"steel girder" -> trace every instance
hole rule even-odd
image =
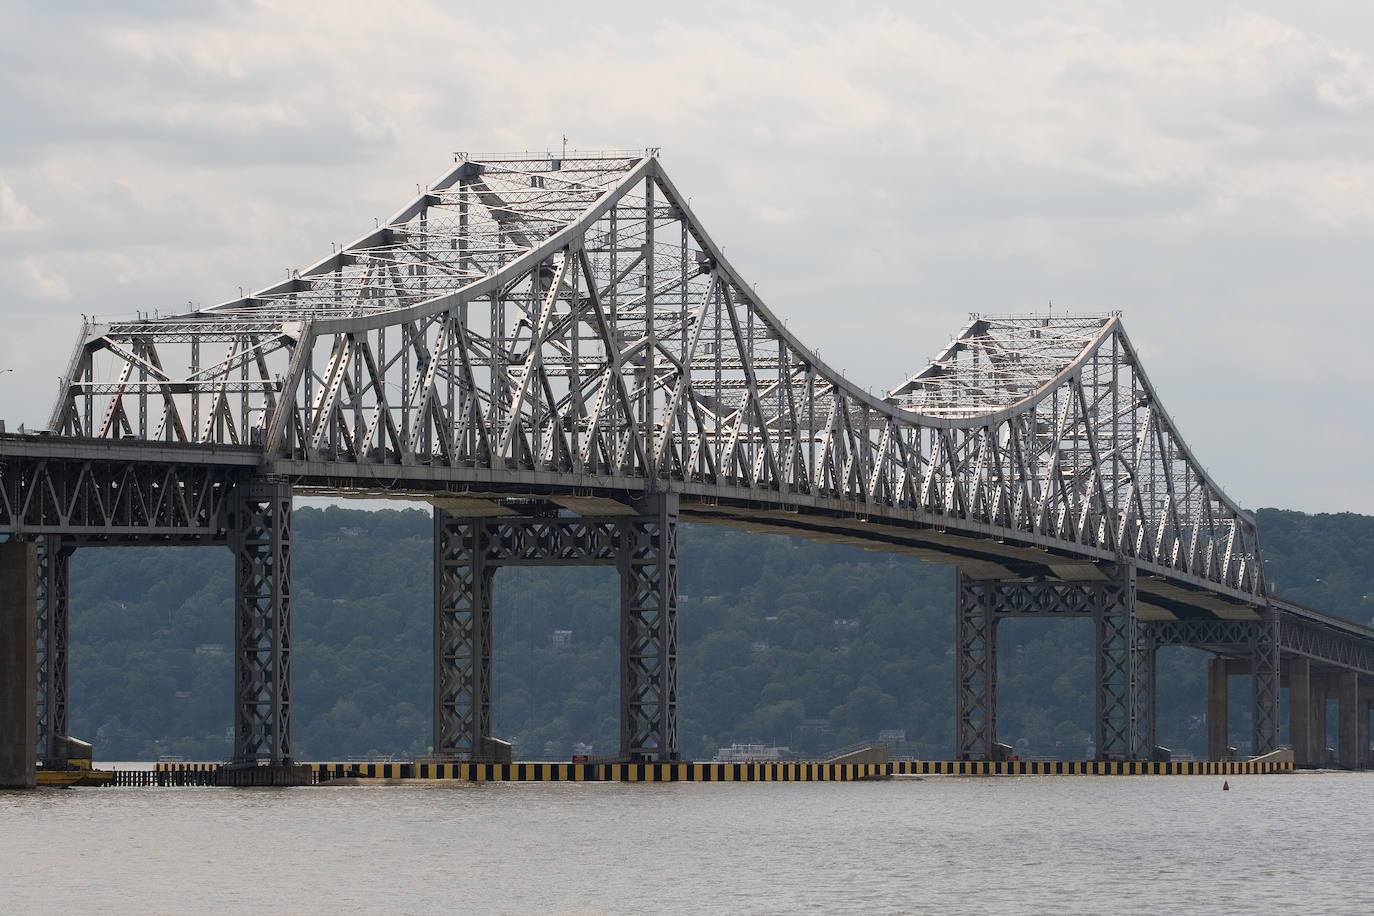
[[[478,760],[491,733],[492,635],[492,588],[495,571],[504,566],[615,565],[621,579],[621,756],[633,760],[677,760],[677,496],[660,492],[644,500],[635,515],[608,517],[459,517],[439,507],[435,512],[435,628],[434,632],[435,754],[442,758]]]
[[[37,597],[37,746],[40,759],[49,767],[63,763],[58,739],[68,734],[68,671],[69,599],[69,567],[73,546],[58,535],[36,537],[38,566]]]
[[[1095,623],[1095,740],[1099,759],[1148,759],[1154,746],[1154,672],[1156,642],[1136,617],[1135,572],[1128,563],[1108,568],[1101,579],[1085,581],[974,580],[960,573],[957,588],[956,639],[956,752],[959,759],[989,759],[996,742],[996,623],[1006,617],[1057,619],[1089,616]]]
[[[880,510],[912,521],[1067,549],[1241,596],[1264,596],[1254,523],[1207,477],[1164,412],[1117,317],[977,318],[928,368],[881,399],[850,383],[794,338],[727,261],[652,153],[463,159],[384,225],[279,284],[202,312],[83,328],[51,424],[62,436],[125,437],[176,442],[258,445],[265,460],[308,461],[346,474],[349,467],[442,470],[456,484],[485,480],[492,470],[539,470],[574,487],[590,478],[623,480],[648,491],[669,480],[700,493],[745,492],[759,505],[846,507],[860,516]]]
[[[1163,646],[1184,646],[1217,651],[1237,651],[1250,643],[1253,624],[1247,621],[1216,619],[1178,619],[1180,620],[1153,621],[1143,624],[1151,633],[1157,644]]]
[[[1272,657],[1276,651],[1281,655],[1302,657],[1334,667],[1374,676],[1374,646],[1359,634],[1348,632],[1353,625],[1341,620],[1342,629],[1325,625],[1318,619],[1300,617],[1284,606],[1264,609],[1260,622],[1213,620],[1180,620],[1151,622],[1147,625],[1161,645],[1180,645],[1201,648],[1238,657],[1246,655]],[[1267,669],[1276,665],[1266,660],[1262,665]]]
[[[224,543],[226,508],[236,488],[253,468],[212,463],[192,451],[177,458],[89,458],[0,453],[0,533],[29,538],[56,535],[86,543]]]
[[[1374,645],[1369,640],[1356,638],[1333,627],[1324,625],[1318,620],[1300,618],[1291,613],[1282,613],[1278,621],[1280,649],[1283,653],[1306,658],[1329,665],[1367,675],[1374,675]]]
[[[292,494],[289,483],[260,479],[239,489],[230,515],[229,542],[235,556],[235,764],[289,763],[292,755],[291,734],[291,596]]]

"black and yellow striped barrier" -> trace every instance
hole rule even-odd
[[[322,783],[340,779],[407,779],[488,782],[812,782],[872,780],[898,776],[1177,775],[1250,775],[1292,772],[1291,762],[1226,761],[1222,762],[1190,761],[1160,762],[1137,761],[897,761],[884,764],[834,764],[810,762],[702,763],[613,763],[605,764],[541,763],[309,763],[312,782]],[[158,763],[154,772],[169,775],[213,774],[225,765],[216,763]],[[170,780],[158,784],[178,784]]]
[[[900,761],[889,764],[893,775],[1195,775],[1252,775],[1291,772],[1294,766],[1291,762],[1263,761],[1175,761],[1165,762],[1143,761]]]
[[[746,763],[682,763],[621,763],[603,764],[525,763],[497,764],[477,763],[428,764],[422,763],[330,763],[312,764],[318,783],[341,778],[408,778],[478,782],[600,781],[605,782],[684,782],[855,781],[890,776],[890,764],[835,764],[790,762]]]
[[[190,763],[176,762],[162,762],[155,764],[154,771],[166,773],[176,772],[189,773],[204,773],[215,772],[225,766],[221,763],[194,762]]]

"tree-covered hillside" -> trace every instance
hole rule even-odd
[[[680,735],[684,754],[699,759],[732,742],[762,742],[814,753],[895,731],[906,733],[905,753],[946,757],[953,747],[953,571],[909,558],[701,526],[681,530]],[[422,754],[431,742],[432,521],[424,510],[363,511],[331,507],[296,511],[294,569],[294,736],[299,759],[331,759],[363,754]],[[224,548],[103,548],[79,550],[72,561],[70,726],[74,734],[94,740],[101,759],[145,759],[167,754],[218,760],[230,753],[232,686],[231,562]],[[618,742],[618,585],[614,569],[504,569],[495,578],[494,731],[514,741],[520,758],[567,758],[576,742],[610,753]],[[1000,733],[1026,754],[1082,758],[1091,739],[1092,633],[1089,621],[1007,621],[1000,628]],[[1374,518],[1260,510],[1259,517],[1270,582],[1290,598],[1367,623],[1374,612]],[[1160,653],[1160,742],[1197,755],[1205,751],[1204,655],[1172,648]],[[1233,736],[1247,734],[1245,703],[1233,703]]]

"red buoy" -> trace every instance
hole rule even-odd
[[[1223,783],[1223,790],[1225,791],[1229,791],[1229,782],[1225,781]]]

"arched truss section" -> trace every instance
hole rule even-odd
[[[675,487],[689,497],[805,512],[846,513],[997,538],[1014,544],[1136,560],[1142,571],[1253,598],[1264,594],[1255,525],[1201,470],[1156,398],[1118,317],[976,318],[932,365],[881,400],[850,384],[787,332],[711,240],[651,153],[463,159],[384,225],[280,284],[209,310],[173,317],[85,327],[55,411],[53,428],[63,435],[260,446],[265,459],[376,481],[418,474],[457,486],[510,479],[576,491]]]

